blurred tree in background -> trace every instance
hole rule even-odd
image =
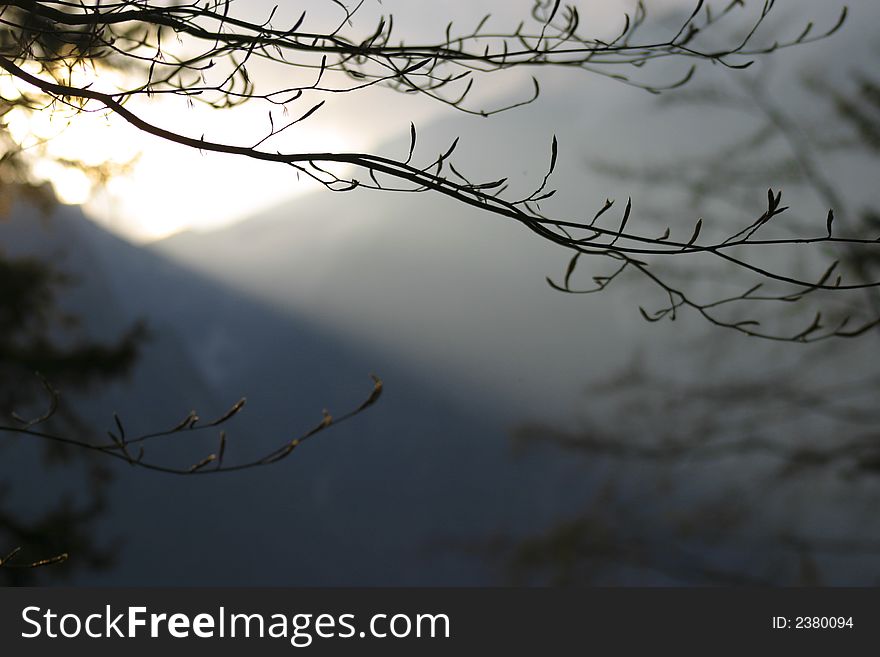
[[[584,469],[595,469],[603,483],[581,513],[526,537],[496,536],[480,548],[494,562],[504,564],[505,574],[512,583],[575,585],[651,581],[696,585],[877,585],[880,537],[871,518],[880,500],[880,413],[876,402],[880,387],[880,371],[873,356],[876,329],[865,336],[867,343],[827,342],[794,360],[769,351],[765,367],[715,375],[711,363],[718,350],[739,351],[712,338],[704,370],[697,378],[668,369],[662,372],[636,357],[631,368],[590,386],[575,427],[537,421],[519,426],[513,442],[522,451],[547,445],[583,457]],[[662,104],[735,109],[752,117],[750,134],[704,157],[651,165],[603,160],[595,165],[599,171],[651,187],[679,187],[697,208],[716,202],[741,207],[753,186],[770,179],[837,207],[840,222],[856,235],[871,235],[880,227],[877,204],[848,198],[843,186],[854,167],[875,171],[880,163],[880,87],[873,73],[859,69],[843,80],[815,73],[803,74],[801,89],[823,113],[810,121],[798,107],[774,97],[767,78],[757,77],[733,85],[699,86],[663,99]],[[880,261],[857,250],[844,254],[841,264],[862,280],[871,280]],[[859,305],[876,308],[875,288],[867,288]]]
[[[62,310],[56,295],[66,286],[74,284],[50,264],[35,258],[14,258],[0,253],[0,416],[8,418],[22,428],[39,425],[43,429],[83,440],[92,430],[56,393],[47,394],[49,387],[56,386],[64,390],[82,392],[126,375],[135,364],[145,333],[144,325],[135,325],[113,344],[98,343],[69,335],[78,319]],[[90,526],[104,508],[109,471],[86,451],[48,440],[44,445],[44,457],[51,477],[52,467],[70,466],[84,469],[79,499],[61,498],[36,517],[23,514],[5,499],[11,490],[0,481],[0,544],[4,549],[0,577],[11,583],[26,583],[31,573],[29,567],[45,560],[54,563],[72,550],[77,553],[76,566],[100,567],[110,563],[111,553],[94,544]],[[44,186],[36,188],[19,181],[2,185],[4,197],[11,205],[18,196],[51,204],[51,189]],[[0,445],[6,464],[15,462],[8,454],[18,440],[8,435]]]

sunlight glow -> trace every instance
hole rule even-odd
[[[10,134],[28,153],[35,179],[50,181],[61,203],[83,205],[87,213],[108,227],[140,242],[158,239],[188,228],[214,228],[316,188],[312,181],[299,181],[291,168],[211,153],[203,153],[144,134],[106,110],[69,116],[65,113],[43,112],[29,113],[16,107],[4,119]],[[218,111],[161,100],[129,104],[154,124],[190,135],[205,134],[205,138],[232,144],[251,144],[259,139],[267,121],[263,107]],[[333,133],[332,124],[315,122],[306,129],[286,135],[288,141],[276,145],[301,151],[346,150],[366,147],[365,135]],[[65,159],[96,166],[108,163],[122,170],[101,188],[79,168],[62,164]],[[2,88],[7,98],[15,98],[14,88]]]
[[[29,113],[15,108],[3,117],[14,140],[32,152],[33,171],[37,177],[52,183],[62,203],[81,204],[89,215],[115,231],[137,240],[154,240],[184,229],[215,229],[318,187],[312,180],[299,180],[291,168],[222,155],[201,153],[145,134],[93,103],[88,104],[90,112],[46,111]],[[376,88],[353,94],[340,94],[303,124],[260,146],[265,149],[291,152],[361,151],[374,148],[385,139],[408,135],[410,120],[419,126],[441,114],[446,109],[416,95],[401,95]],[[266,106],[256,103],[218,112],[198,105],[191,107],[184,99],[164,97],[150,99],[133,98],[128,107],[151,123],[188,136],[239,145],[255,145],[270,128]],[[414,40],[436,37],[435,19],[451,13],[447,5],[434,5],[415,12],[400,0],[391,0],[370,10],[394,13]],[[479,2],[455,12],[462,19],[492,11],[499,24],[530,9],[533,0],[521,0],[517,3]],[[518,93],[531,85],[529,79],[512,74],[474,91],[474,96],[488,98]],[[115,72],[72,71],[74,85],[86,82],[108,91],[123,85]],[[81,161],[94,166],[108,163],[117,171],[101,189],[89,175],[62,163],[64,159]],[[592,23],[619,23],[626,1],[614,7],[590,8],[587,15]],[[0,75],[0,95],[10,100],[30,91],[26,84]],[[308,109],[312,96],[290,106],[290,116],[296,116]],[[290,71],[263,71],[269,81],[287,80]],[[256,15],[275,4],[261,0],[247,6]],[[679,6],[692,0],[656,0],[655,5]],[[281,110],[276,108],[275,121],[283,122]],[[29,62],[24,67],[37,74]]]
[[[110,228],[139,240],[155,240],[185,229],[216,228],[282,202],[293,196],[314,190],[317,185],[309,180],[298,181],[295,173],[288,167],[221,154],[201,152],[143,134],[125,124],[117,129],[126,136],[129,144],[137,144],[140,155],[128,173],[115,177],[86,204],[87,212]],[[249,109],[218,111],[196,109],[182,112],[170,107],[150,112],[152,122],[171,127],[185,134],[200,134],[187,124],[196,123],[205,133],[205,138],[232,144],[253,144],[256,140],[253,126],[266,123],[264,109],[259,111],[258,120]],[[295,142],[286,147],[303,151],[322,150],[345,150],[364,146],[363,139],[343,137],[315,124],[301,134],[294,134]]]

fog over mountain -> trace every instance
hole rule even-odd
[[[648,326],[640,319],[638,304],[655,305],[658,298],[622,285],[602,295],[570,297],[550,289],[544,278],[561,279],[570,254],[542,240],[511,220],[482,213],[438,195],[396,195],[358,190],[341,194],[320,193],[301,198],[221,231],[181,234],[155,244],[157,250],[285,311],[307,316],[322,329],[377,348],[442,382],[463,400],[555,416],[579,402],[583,385],[629,363],[640,344],[649,352],[689,341],[682,328],[694,318]],[[756,120],[747,113],[683,105],[664,108],[651,94],[596,76],[558,75],[544,79],[543,96],[532,105],[487,119],[459,114],[419,128],[415,161],[429,162],[459,137],[455,165],[476,182],[511,177],[511,198],[537,187],[548,163],[553,135],[559,139],[559,161],[550,186],[560,191],[541,207],[550,216],[577,220],[592,217],[608,197],[617,201],[611,228],[630,194],[634,201],[633,219],[644,233],[661,232],[666,221],[680,232],[690,232],[700,212],[680,185],[648,188],[637,181],[610,178],[591,169],[595,163],[672,166],[691,155],[702,158],[750,131]],[[868,3],[857,4],[841,37],[774,54],[769,64],[760,59],[752,68],[772,77],[776,94],[809,115],[822,116],[813,98],[808,104],[798,80],[807,72],[821,71],[833,77],[851,69],[871,50],[864,26],[877,11]],[[749,205],[735,210],[722,205],[711,225],[722,231],[746,225],[762,212],[767,186],[782,186],[772,179],[755,184]],[[846,161],[834,175],[853,198],[871,196],[863,164]],[[821,225],[827,209],[807,190],[785,198],[801,219]],[[809,18],[832,24],[840,8],[816,5],[779,22],[791,33]],[[735,85],[736,74],[701,68],[691,87]],[[379,150],[388,156],[405,157],[409,146],[407,125],[401,128],[402,139]],[[613,269],[612,263],[588,264],[581,277],[585,287],[592,276]],[[655,67],[654,78],[672,80],[683,71],[678,64]],[[674,217],[657,218],[661,211],[671,209]]]

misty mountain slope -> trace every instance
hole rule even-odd
[[[683,349],[712,330],[687,312],[675,323],[644,324],[637,307],[655,308],[664,302],[663,292],[621,282],[599,296],[567,296],[548,288],[544,277],[562,278],[570,253],[546,243],[512,220],[488,215],[432,193],[399,195],[359,190],[345,194],[314,193],[229,227],[205,233],[184,233],[156,243],[156,249],[290,313],[306,313],[331,332],[404,359],[415,372],[438,377],[468,400],[554,416],[579,402],[583,385],[626,366],[634,357]],[[559,161],[550,186],[560,192],[541,206],[549,216],[588,221],[609,197],[617,204],[606,216],[606,227],[617,228],[627,197],[634,198],[630,229],[659,236],[668,224],[684,240],[703,216],[703,235],[730,235],[762,213],[767,187],[781,188],[779,179],[761,180],[741,209],[722,204],[698,209],[686,189],[673,183],[655,186],[599,174],[592,166],[599,162],[672,169],[691,158],[706,157],[746,137],[755,126],[754,113],[691,105],[663,107],[650,94],[595,76],[568,73],[543,77],[542,95],[534,104],[487,119],[451,113],[441,122],[419,126],[414,164],[429,162],[458,138],[455,167],[476,182],[511,177],[509,197],[524,196],[539,184],[549,162],[552,136],[559,138]],[[819,71],[834,76],[871,64],[871,20],[879,15],[876,3],[855,2],[843,30],[828,40],[776,53],[746,71],[728,72],[712,66],[700,67],[689,89],[731,84],[758,71],[770,80],[774,101],[815,121],[831,110],[802,90],[803,74]],[[832,25],[841,8],[823,3],[780,4],[780,18],[765,33],[796,31],[807,18]],[[828,207],[809,190],[788,190],[785,197],[793,215],[822,231]],[[871,199],[865,168],[850,161],[828,165],[849,199]],[[726,341],[761,361],[770,353],[783,360],[800,358],[792,352],[725,335]],[[591,276],[612,272],[614,263],[583,257],[575,287],[591,287]],[[377,149],[383,155],[405,158],[409,148],[408,126],[401,126],[401,139]],[[680,65],[658,66],[650,74],[672,80]],[[703,362],[687,363],[687,356],[676,365],[682,373],[700,372]],[[756,281],[745,279],[743,291]]]
[[[462,397],[505,408],[512,398],[527,406],[536,386],[553,386],[553,392],[530,404],[535,410],[583,384],[585,370],[609,369],[629,357],[618,341],[609,341],[601,352],[585,357],[578,346],[606,335],[628,336],[638,331],[637,311],[617,294],[582,302],[549,289],[544,279],[549,275],[559,280],[569,259],[565,252],[542,242],[519,225],[502,218],[485,216],[439,196],[357,192],[346,194],[316,193],[221,231],[204,234],[183,234],[155,244],[156,249],[287,311],[311,315],[330,331],[409,362],[415,372],[429,372]],[[523,140],[515,144],[507,142],[503,130],[488,132],[492,141],[478,137],[487,123],[465,119],[447,125],[422,127],[418,144],[425,160],[449,146],[443,139],[461,136],[462,169],[480,179],[509,172],[507,164],[523,157],[549,163],[551,129],[559,129],[554,117],[542,132],[529,131],[529,112],[500,117],[522,129]],[[562,143],[559,169],[581,173],[580,152]],[[582,212],[592,212],[603,203],[607,189],[591,187],[583,193]],[[494,171],[468,158],[482,148]],[[515,168],[521,186],[535,181],[532,165],[527,175]],[[527,382],[536,372],[553,371],[554,378]],[[407,144],[393,144],[386,152],[406,153]],[[565,118],[565,106],[557,105],[559,121]]]
[[[304,444],[284,464],[216,477],[175,477],[117,466],[111,506],[103,524],[106,536],[125,539],[116,569],[77,580],[92,583],[313,584],[492,583],[494,572],[465,548],[498,530],[519,531],[542,525],[578,501],[570,492],[591,487],[562,463],[534,454],[529,460],[512,458],[506,427],[494,417],[463,410],[442,388],[410,378],[392,361],[315,332],[310,323],[285,316],[163,258],[113,237],[65,208],[46,234],[30,216],[6,225],[5,237],[19,252],[68,253],[64,266],[84,274],[77,296],[65,299],[74,311],[112,333],[104,322],[122,325],[136,317],[146,317],[155,336],[129,383],[77,401],[97,427],[110,426],[110,413],[118,409],[130,434],[174,425],[193,405],[203,417],[218,416],[242,394],[249,398],[244,412],[230,423],[227,461],[260,455],[319,423],[322,407],[338,415],[360,403],[369,394],[371,370],[382,376],[387,388],[379,403],[365,414]],[[146,451],[186,466],[216,448],[216,434],[197,441],[198,450],[172,444]],[[568,491],[541,485],[546,479],[563,480],[572,477]],[[46,474],[31,472],[25,479],[34,482]]]
[[[676,340],[691,316],[676,324],[644,325],[637,307],[657,305],[657,293],[622,283],[600,295],[569,296],[548,287],[545,277],[561,280],[571,253],[546,242],[512,220],[481,213],[435,194],[400,195],[360,190],[343,194],[315,193],[226,229],[202,234],[182,234],[156,243],[155,249],[286,311],[311,316],[328,331],[402,359],[416,372],[431,373],[466,399],[478,396],[483,404],[554,415],[578,401],[584,384],[627,365],[635,355],[633,345]],[[538,184],[549,161],[553,134],[559,137],[559,160],[552,184],[561,192],[542,208],[553,216],[575,219],[591,218],[607,198],[617,199],[607,225],[616,226],[629,194],[634,194],[634,222],[645,220],[655,205],[669,202],[671,193],[639,192],[632,183],[599,176],[587,167],[592,158],[619,158],[627,164],[658,156],[657,143],[625,140],[629,122],[642,121],[646,94],[627,89],[619,94],[639,98],[640,110],[614,106],[612,94],[594,103],[586,92],[570,93],[556,87],[533,106],[485,121],[466,116],[420,128],[417,151],[425,162],[445,150],[455,137],[460,137],[456,167],[479,182],[511,174],[515,190],[525,195]],[[591,276],[613,272],[614,262],[584,258],[574,286],[591,287]],[[696,132],[698,123],[686,116],[660,123],[666,135]],[[405,156],[409,144],[401,142],[384,147],[381,152]],[[696,220],[684,211],[681,222]],[[663,232],[649,224],[644,232]]]

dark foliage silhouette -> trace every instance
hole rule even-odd
[[[0,572],[10,584],[29,582],[29,569],[65,561],[70,550],[77,551],[77,566],[102,567],[111,561],[112,553],[91,539],[91,526],[105,508],[109,472],[79,449],[71,450],[69,445],[86,440],[89,429],[76,412],[53,393],[50,407],[44,407],[46,392],[52,389],[46,376],[67,390],[86,390],[126,375],[135,363],[145,332],[143,324],[135,325],[114,344],[102,344],[67,337],[77,318],[62,311],[57,302],[58,288],[70,283],[50,265],[33,258],[0,257],[0,416],[13,423],[4,433],[26,431],[41,424],[46,430],[63,433],[69,437],[68,445],[45,442],[44,459],[48,468],[65,466],[84,470],[81,500],[60,498],[35,517],[26,517],[7,501],[8,486],[0,484],[0,541],[5,546],[16,546],[0,557]],[[2,447],[8,449],[15,446],[7,439]]]

